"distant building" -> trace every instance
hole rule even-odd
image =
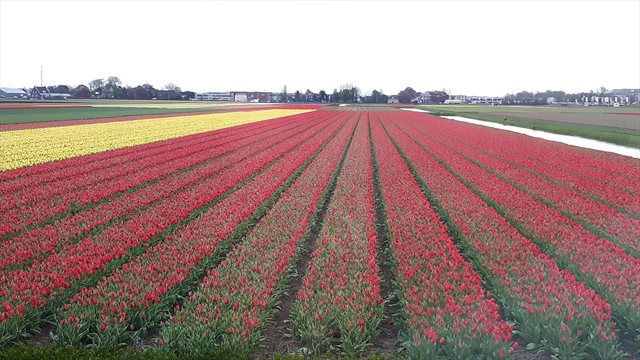
[[[420,104],[430,104],[432,101],[432,97],[430,92],[428,91],[424,92],[423,92],[413,99],[412,100],[411,102],[413,103]]]
[[[0,88],[0,98],[16,98],[16,99],[28,97],[28,93],[25,91],[21,89],[7,88]]]
[[[317,97],[318,95],[313,92],[309,90],[307,90],[304,95],[305,101],[308,102],[312,102],[317,101]]]
[[[274,94],[270,92],[248,91],[231,91],[234,101],[238,102],[267,103],[272,101]]]
[[[470,104],[475,104],[496,105],[502,105],[504,99],[503,97],[481,96],[467,96],[467,103]]]
[[[620,103],[622,103],[626,101],[625,105],[634,104],[640,104],[640,89],[614,89],[609,92],[609,96],[613,97],[617,97]]]
[[[458,95],[449,95],[448,99],[443,102],[446,104],[474,104],[497,105],[502,105],[504,101],[504,97],[480,96]]]
[[[247,93],[237,92],[239,93],[234,93],[234,96],[233,101],[238,102],[248,102],[249,99]]]
[[[231,91],[227,92],[214,92],[196,93],[193,99],[196,100],[221,101],[250,102],[258,102],[265,103],[278,101],[279,97],[278,94],[273,94],[270,92],[258,92],[236,91]]]
[[[207,92],[205,93],[196,93],[194,99],[196,100],[217,101],[232,101],[233,97],[231,93],[227,92]]]
[[[387,101],[388,104],[398,104],[399,102],[399,101],[396,95],[392,95],[391,97],[390,95]]]
[[[72,97],[72,95],[68,93],[51,93],[50,91],[49,95],[49,99],[65,99]]]
[[[32,98],[39,99],[48,99],[50,98],[50,94],[49,90],[45,87],[42,87],[34,86],[30,93],[30,97]]]
[[[609,92],[601,94],[595,94],[583,96],[580,100],[586,106],[625,106],[635,104],[640,104],[640,89],[615,89]],[[578,101],[576,98],[576,104]]]

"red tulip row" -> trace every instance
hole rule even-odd
[[[230,166],[248,157],[254,156],[273,146],[273,140],[276,136],[283,140],[288,136],[295,136],[301,129],[305,129],[312,125],[317,126],[319,119],[310,119],[301,126],[293,126],[284,132],[279,129],[267,131],[262,135],[211,149],[204,148],[195,159],[185,158],[180,166],[187,166],[191,164],[199,165],[185,172],[179,173],[173,173],[148,186],[133,192],[128,192],[107,202],[96,206],[42,227],[24,232],[8,240],[0,242],[0,269],[4,270],[21,265],[28,260],[38,259],[49,254],[57,248],[68,245],[82,235],[116,219],[123,220],[134,215],[134,211],[166,197],[177,191],[183,190],[195,183],[215,174],[226,167]],[[163,174],[169,172],[171,168],[160,172]],[[243,152],[236,150],[244,146]],[[174,166],[177,164],[167,164],[167,166]]]
[[[162,155],[160,160],[168,162],[159,162],[154,166],[146,168],[125,176],[64,193],[50,199],[46,199],[40,202],[18,206],[3,213],[0,219],[0,236],[20,230],[29,225],[40,222],[69,210],[76,206],[82,206],[105,199],[118,193],[165,176],[190,166],[195,165],[212,157],[221,155],[233,149],[253,141],[252,137],[245,137],[243,141],[238,143],[228,142],[214,145],[203,143],[200,148],[196,147],[198,152],[188,157],[171,158],[175,155],[170,153]],[[320,114],[314,114],[311,118],[317,119]],[[215,150],[217,155],[212,155],[211,150]],[[309,118],[302,115],[302,119]]]
[[[511,155],[518,155],[518,160],[527,161],[532,161],[541,165],[566,170],[567,174],[575,174],[592,181],[596,184],[618,186],[622,188],[638,188],[636,179],[640,176],[640,168],[638,168],[636,159],[611,153],[570,146],[555,142],[523,136],[512,132],[506,132],[484,127],[473,127],[478,130],[471,134],[467,131],[464,137],[482,142],[482,147],[492,148]],[[468,125],[446,121],[447,126],[451,124],[451,130],[459,129],[463,132]],[[500,136],[499,144],[492,140],[496,136]],[[555,156],[548,156],[551,152]]]
[[[515,134],[507,134],[494,129],[477,126],[474,131],[468,131],[468,125],[440,119],[422,114],[415,114],[422,117],[422,121],[427,120],[430,128],[449,135],[462,142],[472,145],[478,150],[497,155],[503,159],[525,168],[538,176],[546,177],[559,184],[583,195],[600,199],[608,204],[640,216],[640,184],[637,180],[640,175],[640,171],[637,160],[620,156],[605,161],[597,159],[591,151],[573,155],[566,150],[571,148],[565,145],[542,140],[533,139]],[[494,141],[496,135],[500,137],[500,142]]]
[[[191,353],[212,348],[222,343],[230,352],[249,355],[261,339],[260,332],[265,326],[284,287],[287,273],[295,266],[295,259],[304,243],[304,236],[323,197],[327,192],[326,187],[352,133],[355,123],[355,116],[322,151],[286,192],[278,200],[249,234],[238,248],[234,249],[218,267],[211,270],[196,291],[184,305],[162,329],[160,342],[168,348],[181,353]]]
[[[334,342],[348,356],[356,356],[362,352],[377,332],[382,319],[383,309],[380,287],[379,270],[376,257],[378,245],[374,224],[374,212],[372,178],[368,121],[360,120],[328,207],[318,239],[317,248],[311,255],[310,264],[292,309],[292,322],[295,335],[301,339],[312,352],[321,353],[328,350]]]
[[[85,168],[94,162],[103,161],[109,164],[117,163],[120,156],[127,156],[136,152],[140,149],[152,149],[175,140],[169,139],[137,146],[118,149],[87,155],[80,158],[71,158],[0,172],[0,193],[4,193],[7,186],[10,190],[16,180],[18,184],[22,181],[34,181],[27,179],[33,177],[36,182],[56,180],[61,176],[66,177],[65,172],[71,170],[64,169],[70,166],[76,166],[82,163]],[[212,112],[193,112],[189,113],[145,115],[139,116],[128,116],[112,118],[60,121],[28,124],[24,127],[19,124],[5,125],[0,131],[16,130],[7,128],[15,125],[19,128],[48,127],[95,123],[100,122],[112,122],[116,121],[150,119],[168,117],[208,114]],[[255,108],[235,109],[230,111],[257,111],[273,109],[295,109],[295,107],[253,107]],[[233,132],[255,124],[251,123],[218,130],[216,132],[222,135],[227,129]],[[209,136],[208,133],[198,134],[192,136]],[[284,120],[289,117],[281,117],[272,121]],[[228,112],[219,110],[214,113]],[[312,107],[299,109],[317,109]],[[100,165],[97,169],[107,165]]]
[[[0,317],[0,339],[6,340],[20,335],[27,329],[35,327],[49,308],[64,300],[67,296],[85,286],[88,276],[97,273],[94,277],[100,276],[102,271],[109,271],[114,265],[127,260],[129,254],[134,254],[137,249],[143,250],[151,239],[159,239],[195,211],[211,202],[243,180],[295,147],[305,142],[322,130],[327,124],[319,128],[315,126],[287,140],[276,137],[272,140],[276,145],[254,157],[245,160],[171,197],[158,202],[128,221],[111,226],[103,232],[61,249],[41,262],[35,262],[28,268],[13,271],[0,275],[0,301],[3,307]],[[29,317],[29,321],[24,321],[23,316]]]
[[[381,114],[385,126],[413,166],[416,174],[426,187],[431,202],[437,204],[440,214],[457,233],[460,243],[484,277],[487,285],[502,305],[505,313],[516,321],[515,329],[526,342],[541,344],[561,357],[569,357],[582,351],[587,351],[591,357],[606,359],[620,357],[609,304],[567,271],[560,270],[555,262],[515,229],[502,217],[454,176],[422,147],[404,132],[415,133],[406,123],[416,120],[389,112]]]
[[[144,254],[129,262],[93,287],[84,290],[75,296],[59,315],[62,319],[58,324],[58,338],[60,342],[74,344],[89,341],[97,345],[121,343],[131,336],[131,330],[145,329],[148,324],[158,324],[175,299],[167,294],[179,294],[180,284],[188,278],[192,269],[216,252],[231,233],[284,184],[293,173],[336,132],[342,121],[333,123],[319,134],[279,159],[221,201],[201,214],[197,218],[168,237],[163,242],[148,249]]]
[[[506,160],[501,160],[477,149],[469,139],[465,139],[462,131],[458,131],[455,138],[443,136],[439,124],[434,121],[427,126],[421,126],[417,127],[431,138],[443,144],[459,153],[466,158],[478,164],[492,173],[516,186],[517,188],[527,192],[547,205],[558,209],[577,221],[596,227],[596,233],[611,239],[614,243],[620,246],[633,256],[640,257],[640,221],[615,210],[590,198],[574,192],[565,187],[557,185],[543,178],[538,177]],[[562,176],[559,170],[548,169],[547,174],[552,179],[557,179]],[[553,172],[559,176],[552,176]]]
[[[153,166],[192,155],[202,150],[204,144],[214,147],[233,142],[246,137],[259,134],[265,130],[263,125],[250,128],[246,128],[241,132],[234,128],[225,132],[209,132],[173,139],[147,149],[142,146],[138,147],[140,151],[106,159],[109,161],[98,161],[87,164],[83,161],[77,166],[73,165],[63,168],[64,172],[56,172],[61,176],[56,178],[54,174],[48,173],[46,182],[38,181],[38,176],[22,177],[20,183],[14,185],[12,190],[8,191],[3,195],[4,200],[0,207],[1,211],[23,204],[45,200],[57,194],[61,194],[94,184],[118,178],[121,180],[126,176],[145,171]],[[277,126],[288,126],[282,120],[280,124],[266,123],[271,130]],[[78,157],[79,161],[85,157]]]
[[[93,169],[99,169],[117,164],[120,158],[128,159],[139,151],[145,151],[161,148],[167,144],[172,143],[179,139],[168,139],[151,143],[91,154],[79,157],[66,159],[9,170],[0,173],[0,193],[4,193],[8,191],[12,191],[22,187],[22,183],[35,184],[46,181],[53,181],[62,178],[66,178],[71,176],[67,174],[80,174]],[[210,136],[208,133],[190,135],[187,138],[194,136],[198,138]],[[227,128],[215,132],[233,131],[237,128]],[[254,124],[241,125],[244,126],[249,126]]]
[[[406,334],[402,343],[410,358],[431,358],[435,356],[466,359],[482,353],[489,358],[503,358],[509,354],[512,328],[502,320],[496,303],[485,294],[480,277],[459,253],[452,239],[434,211],[407,166],[377,120],[372,125],[372,134],[379,171],[379,178],[392,250],[392,256],[396,269],[398,294],[403,305]]]
[[[534,198],[503,181],[432,139],[439,137],[432,133],[427,136],[414,129],[410,130],[417,142],[426,147],[436,156],[450,166],[451,170],[470,183],[471,187],[482,193],[499,207],[504,216],[509,218],[537,241],[541,248],[555,258],[558,263],[566,265],[611,303],[614,313],[618,319],[624,320],[622,324],[635,336],[640,334],[640,259],[628,255],[620,248],[582,228],[579,224],[568,219],[557,211],[539,202]]]

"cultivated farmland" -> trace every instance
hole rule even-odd
[[[509,358],[616,359],[639,354],[640,335],[640,159],[578,148],[489,128],[391,108],[344,107],[337,111],[314,106],[290,106],[210,113],[21,124],[0,129],[0,349],[14,355],[27,350],[13,346],[20,341],[45,351],[60,346],[145,350],[159,356],[178,357],[191,354],[267,358],[286,353],[359,357],[380,353],[387,357],[462,359]]]

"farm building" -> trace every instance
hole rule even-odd
[[[425,104],[430,104],[432,101],[431,93],[429,91],[425,91],[427,92],[424,92],[419,95],[411,101],[412,103]]]
[[[29,95],[30,98],[39,99],[65,99],[71,97],[71,94],[67,93],[58,93],[50,92],[47,87],[42,87],[35,86],[31,91]]]
[[[25,91],[21,89],[9,88],[0,88],[0,98],[23,98],[28,97],[28,93]]]
[[[232,94],[228,92],[207,92],[205,93],[196,93],[194,99],[197,100],[222,101],[232,101],[233,99]]]
[[[47,99],[50,97],[50,93],[48,89],[47,88],[43,86],[39,87],[38,86],[34,86],[30,93],[30,97],[32,98],[39,99]]]

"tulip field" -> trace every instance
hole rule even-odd
[[[621,359],[640,355],[640,160],[576,147],[390,107],[324,108],[317,106],[277,106],[244,111],[70,121],[0,128],[0,353],[22,343],[51,348],[62,346],[152,351],[176,358],[190,354],[225,354],[243,358],[270,358],[283,352],[303,355],[429,359]]]

